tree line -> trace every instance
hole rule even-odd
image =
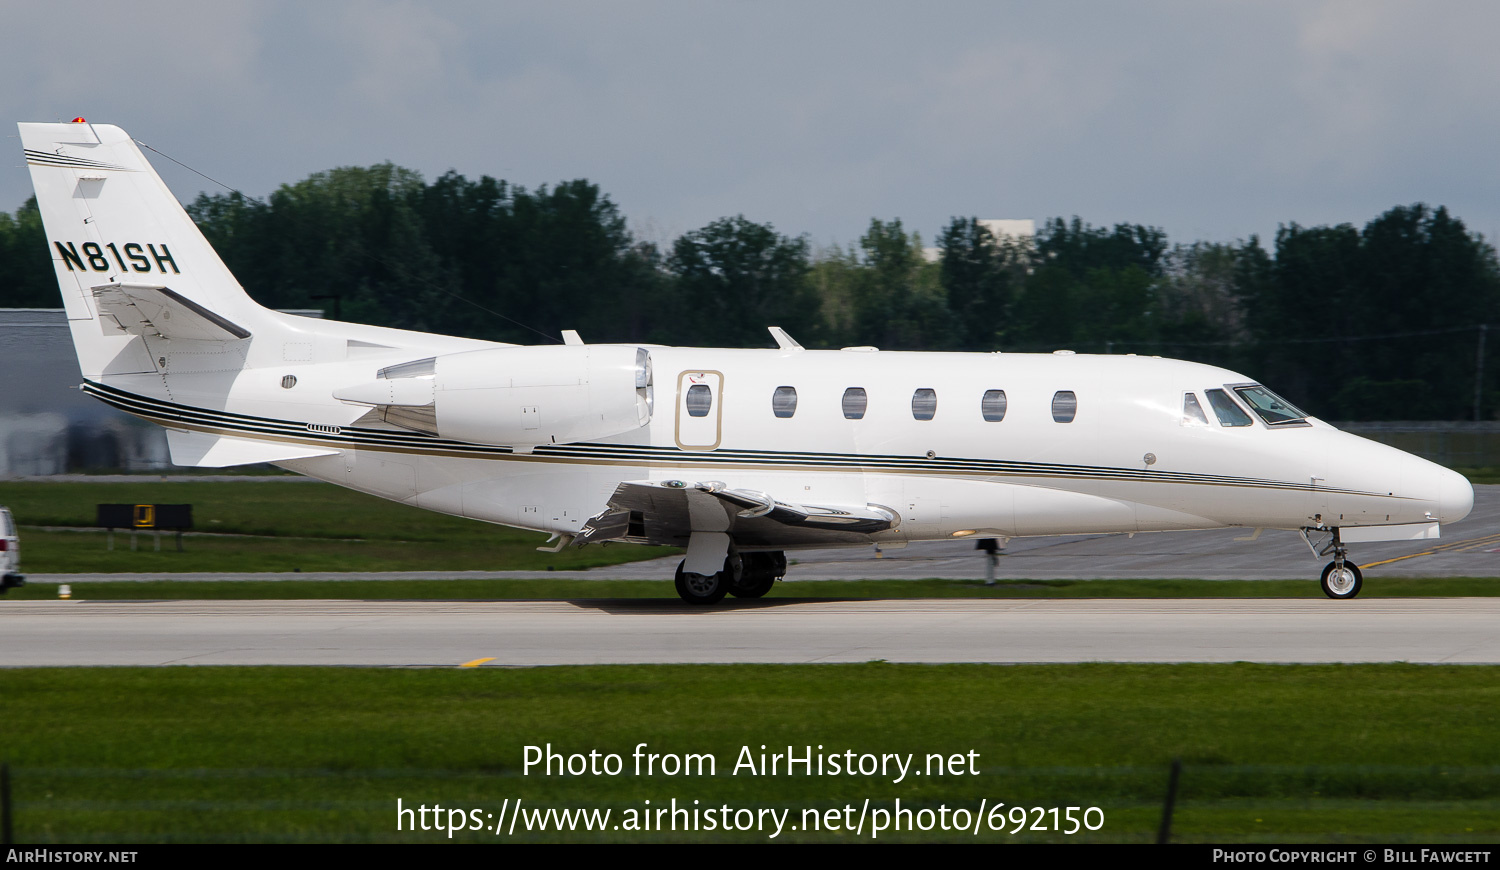
[[[782,325],[807,347],[871,345],[894,350],[1047,351],[1154,354],[1223,365],[1262,381],[1317,416],[1340,420],[1495,418],[1500,410],[1500,375],[1482,326],[1500,320],[1500,262],[1493,247],[1442,207],[1396,206],[1361,227],[1283,225],[1271,241],[1173,243],[1160,228],[1127,223],[1097,227],[1077,218],[1044,220],[1033,237],[996,236],[974,217],[955,217],[935,236],[935,254],[899,219],[875,219],[854,244],[822,247],[737,215],[683,234],[664,248],[633,237],[619,208],[595,185],[582,179],[531,189],[485,176],[474,181],[452,171],[429,183],[409,169],[385,164],[330,170],[282,187],[262,201],[234,193],[199,196],[187,209],[251,296],[276,308],[320,308],[345,320],[519,343],[556,341],[562,328],[577,329],[587,341],[769,347],[768,325]],[[59,304],[44,232],[33,200],[11,215],[0,212],[0,307],[54,307]]]

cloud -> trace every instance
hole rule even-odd
[[[1276,222],[1364,221],[1397,202],[1446,203],[1478,229],[1500,228],[1488,145],[1500,132],[1489,108],[1500,89],[1500,60],[1486,42],[1500,23],[1500,7],[1463,1],[1434,5],[1384,2],[858,3],[557,2],[532,4],[372,2],[60,3],[8,5],[0,41],[1,113],[13,121],[85,116],[117,123],[169,154],[254,195],[333,166],[392,160],[432,177],[450,168],[533,185],[584,176],[599,183],[637,224],[679,233],[736,212],[821,241],[853,241],[873,217],[900,217],[930,238],[951,215],[1040,218],[1076,214],[1095,222],[1134,221],[1163,225],[1177,238],[1230,238],[1274,232]],[[18,157],[0,177],[0,208],[14,208],[30,191]],[[208,185],[202,178],[165,165],[163,175],[184,199]]]

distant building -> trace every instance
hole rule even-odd
[[[164,429],[112,408],[76,389],[82,379],[63,310],[59,309],[0,309],[0,478],[46,475],[95,470],[145,471],[171,468]],[[286,313],[322,318],[320,310],[295,310]]]
[[[978,224],[986,228],[997,240],[1006,238],[1019,239],[1029,239],[1034,237],[1036,232],[1036,224],[1034,219],[979,219]],[[941,249],[937,247],[924,247],[923,252],[924,257],[928,263],[940,262],[941,258]]]

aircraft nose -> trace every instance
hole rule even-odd
[[[1468,515],[1472,509],[1474,496],[1472,484],[1462,475],[1450,470],[1444,469],[1445,473],[1441,483],[1439,519],[1441,523],[1451,523],[1462,519]]]

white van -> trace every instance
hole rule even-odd
[[[7,508],[0,506],[0,595],[10,588],[25,586],[25,579],[19,572],[19,545],[16,526],[13,517]]]

